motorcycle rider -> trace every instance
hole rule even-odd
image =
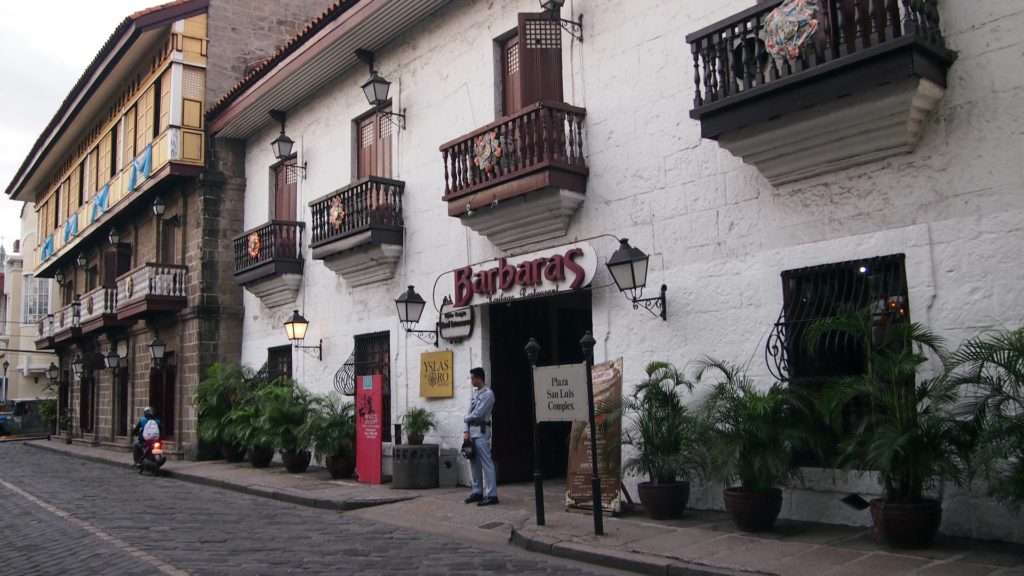
[[[133,428],[132,433],[134,437],[132,447],[134,463],[137,464],[141,461],[144,453],[145,447],[149,442],[142,437],[143,431],[147,423],[151,420],[155,420],[158,427],[160,424],[160,420],[156,418],[152,407],[148,406],[144,408],[143,415]]]

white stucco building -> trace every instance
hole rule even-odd
[[[245,230],[235,241],[235,279],[245,286],[242,361],[289,374],[313,391],[328,391],[368,366],[385,373],[390,386],[386,435],[409,407],[427,406],[442,423],[427,439],[452,449],[460,444],[470,367],[483,365],[496,392],[495,455],[502,480],[527,480],[532,470],[528,368],[523,347],[532,336],[541,344],[541,365],[581,362],[580,339],[589,328],[597,339],[596,361],[622,357],[627,392],[651,360],[667,360],[681,367],[708,354],[746,365],[760,381],[814,379],[823,369],[798,353],[781,364],[769,345],[841,304],[893,304],[955,344],[985,329],[1016,329],[1024,320],[1024,269],[1017,265],[1024,242],[1024,115],[1014,96],[1024,84],[1019,58],[1024,41],[1005,22],[1024,19],[1024,6],[1012,1],[922,3],[885,2],[885,17],[866,25],[833,0],[821,45],[788,62],[767,57],[759,22],[777,2],[751,7],[749,2],[569,0],[560,17],[582,23],[582,41],[541,11],[536,0],[486,2],[433,0],[422,2],[361,2],[333,7],[211,108],[207,117],[216,139],[244,146]],[[407,334],[399,323],[394,300],[410,286],[428,302],[417,329],[431,329],[445,296],[458,300],[454,270],[477,264],[474,271],[498,267],[500,258],[561,256],[578,245],[596,265],[582,286],[540,298],[518,299],[521,287],[493,293],[496,303],[474,305],[473,334],[458,343],[440,339],[438,349],[454,352],[454,395],[440,399],[420,397],[420,355],[436,347]],[[878,493],[874,483],[808,468],[807,487],[787,492],[782,517],[866,524],[870,517],[845,509],[838,499],[849,492]],[[948,488],[943,532],[1024,542],[1024,528],[982,497]],[[613,284],[605,263],[624,238],[650,256],[645,298],[667,285],[666,320],[635,307]],[[545,473],[564,476],[567,427],[554,424],[543,433]],[[322,341],[322,359],[289,348],[282,325],[297,309],[310,322],[305,346]],[[361,90],[373,71],[390,81],[390,102],[372,108]],[[293,157],[280,163],[269,145],[282,132],[295,141]],[[721,507],[719,486],[691,495],[693,507]]]

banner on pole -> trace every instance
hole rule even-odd
[[[356,397],[356,470],[359,482],[377,484],[382,482],[381,466],[382,462],[382,397],[383,381],[380,375],[357,376]]]
[[[566,507],[591,509],[593,500],[591,481],[592,474],[589,432],[585,413],[584,420],[575,422],[570,437],[570,448],[568,461]],[[603,510],[615,514],[621,511],[620,493],[621,485],[621,450],[616,440],[621,433],[621,419],[617,419],[614,425],[604,432],[603,427],[606,416],[596,415],[598,462]],[[595,410],[599,413],[602,405],[622,396],[622,370],[623,358],[594,364],[592,373]],[[606,447],[610,444],[616,448],[609,451]],[[582,404],[586,405],[585,391]]]

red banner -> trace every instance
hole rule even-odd
[[[381,466],[382,454],[382,375],[358,376],[356,390],[356,471],[358,480],[363,483],[380,484],[382,480]]]

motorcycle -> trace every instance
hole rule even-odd
[[[159,475],[160,469],[166,461],[163,451],[162,440],[158,439],[147,442],[144,448],[143,456],[138,463],[138,469],[140,474],[149,471],[155,477]]]

